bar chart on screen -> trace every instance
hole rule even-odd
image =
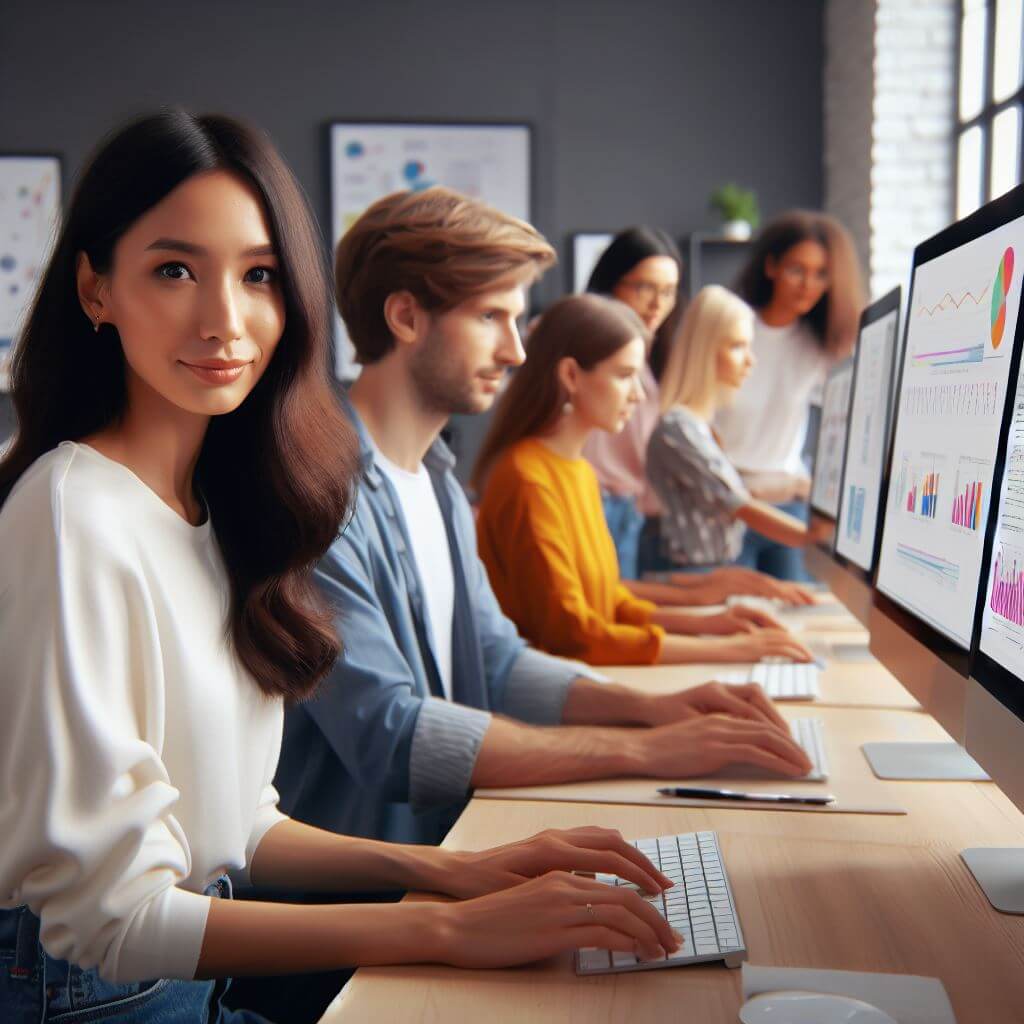
[[[848,489],[848,500],[847,513],[845,517],[845,536],[856,545],[860,543],[863,531],[864,512],[866,496],[866,488],[862,486],[850,485]]]
[[[1004,544],[1000,548],[995,560],[992,573],[993,577],[989,600],[989,606],[996,614],[1020,627],[1024,627],[1024,560],[1021,549]]]
[[[954,525],[974,532],[984,527],[990,478],[992,468],[989,462],[962,455],[956,472],[950,521]]]

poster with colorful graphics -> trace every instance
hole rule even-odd
[[[530,127],[522,124],[498,124],[494,125],[336,122],[330,126],[332,248],[369,205],[381,197],[401,189],[422,190],[434,185],[443,185],[482,200],[519,219],[530,220]],[[336,316],[336,372],[340,379],[352,378],[358,371],[343,323]]]
[[[13,345],[53,243],[59,218],[61,190],[59,159],[48,156],[4,156],[0,157],[0,390],[7,390],[9,363]]]

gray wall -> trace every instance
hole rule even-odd
[[[290,5],[257,0],[182,0],[161,4],[106,0],[85,4],[6,0],[0,43],[0,150],[60,150],[69,180],[98,136],[126,116],[169,102],[246,116],[268,129],[304,184],[326,229],[329,222],[324,123],[334,117],[528,121],[534,125],[534,221],[565,254],[569,232],[618,228],[637,221],[662,226],[676,235],[715,224],[705,202],[714,185],[732,179],[756,188],[766,214],[791,205],[820,205],[822,193],[822,5],[819,0],[522,0],[500,4],[489,0],[377,0],[373,4],[310,0]],[[568,281],[567,264],[540,285],[537,302],[550,301]],[[5,399],[0,412],[0,436],[9,413]]]

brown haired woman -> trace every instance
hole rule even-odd
[[[865,299],[854,245],[847,231],[833,218],[816,212],[794,211],[773,219],[760,231],[735,290],[757,312],[752,350],[757,361],[749,380],[731,407],[720,410],[713,423],[723,447],[753,497],[774,503],[783,512],[806,520],[806,500],[810,484],[801,457],[808,425],[809,407],[819,390],[830,362],[848,354],[855,340],[858,318]],[[800,552],[748,530],[737,564],[785,579],[807,579]]]
[[[582,945],[660,953],[679,944],[666,923],[638,895],[549,870],[555,868],[610,871],[655,890],[668,882],[614,832],[586,828],[470,855],[335,836],[285,818],[271,783],[281,741],[284,696],[308,696],[331,666],[340,646],[308,568],[333,540],[351,505],[355,462],[351,431],[332,401],[327,372],[329,298],[313,220],[296,182],[265,136],[226,118],[170,110],[130,125],[107,141],[84,172],[15,355],[13,378],[20,430],[0,470],[0,707],[0,961],[0,1017],[4,1022],[101,1020],[171,1024],[257,1020],[221,1008],[222,983],[192,980],[428,960],[476,966],[514,964]],[[450,904],[313,906],[231,901],[226,871],[247,866],[260,886],[332,890],[425,888],[481,898]]]
[[[545,313],[529,337],[526,360],[500,401],[473,475],[482,496],[478,521],[479,550],[502,608],[528,640],[543,650],[597,664],[756,661],[769,654],[810,661],[808,650],[780,628],[771,620],[745,608],[707,617],[660,607],[633,597],[621,582],[613,543],[603,515],[599,485],[593,469],[581,456],[584,443],[593,430],[621,431],[642,393],[639,377],[646,354],[646,329],[636,313],[618,301],[597,295],[577,295],[559,301]],[[714,636],[678,634],[735,634]]]

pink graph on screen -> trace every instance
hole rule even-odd
[[[1024,626],[1024,579],[1015,559],[1007,572],[1003,564],[1003,551],[997,557],[993,571],[994,581],[990,597],[990,608],[996,613],[1019,626]]]

